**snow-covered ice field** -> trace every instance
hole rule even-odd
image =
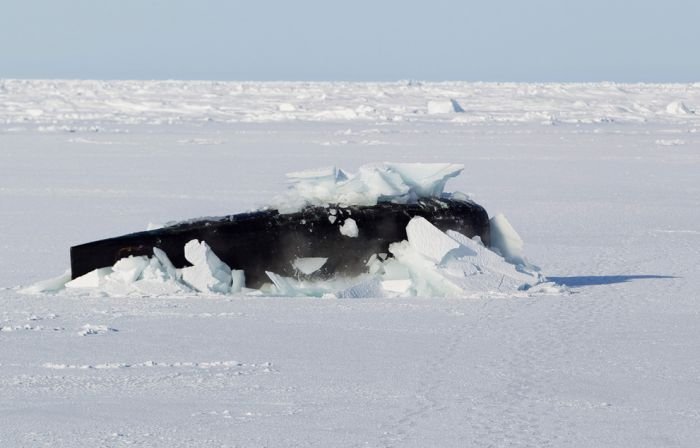
[[[700,85],[397,83],[386,84],[32,81],[2,80],[0,87],[0,446],[141,446],[586,447],[695,447],[700,434]],[[495,294],[466,298],[335,299],[225,296],[118,297],[96,294],[20,294],[19,287],[60,274],[68,268],[70,245],[144,229],[151,223],[240,212],[266,204],[286,187],[284,173],[331,164],[350,168],[385,160],[400,162],[451,162],[465,165],[464,175],[451,180],[447,189],[468,192],[493,215],[503,211],[525,241],[525,252],[551,280],[570,286],[569,292],[551,295]]]

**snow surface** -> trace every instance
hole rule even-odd
[[[700,116],[669,105],[679,101],[692,113],[700,103],[700,85],[391,83],[380,84],[33,81],[0,80],[0,443],[4,446],[411,446],[694,447],[700,437],[700,304],[697,299],[700,288]],[[527,255],[555,282],[569,285],[569,293],[539,289],[465,298],[388,297],[359,300],[240,296],[188,292],[117,296],[81,291],[23,294],[18,287],[62,273],[70,245],[143,229],[147,223],[227,214],[257,208],[285,189],[284,173],[314,166],[344,166],[352,170],[383,159],[405,162],[452,162],[464,165],[464,175],[451,180],[450,188],[467,192],[494,216],[503,212],[525,242]],[[345,297],[374,295],[366,291],[410,289],[405,263],[377,263],[383,277],[344,289]],[[465,113],[427,115],[428,101],[458,99]],[[458,257],[430,266],[439,274],[464,273]],[[36,289],[50,291],[66,279],[64,274]],[[410,242],[393,248],[413,260]],[[296,111],[280,112],[281,103],[295,104]],[[482,258],[478,242],[464,240]],[[684,141],[667,147],[656,141]]]

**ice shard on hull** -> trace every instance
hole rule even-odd
[[[328,258],[326,262],[313,276],[326,277],[333,275],[357,275],[367,271],[366,262],[373,254],[388,253],[389,244],[406,239],[406,227],[412,217],[421,216],[443,231],[454,230],[469,237],[478,236],[488,245],[490,237],[489,217],[483,207],[471,201],[446,198],[426,198],[410,204],[381,203],[370,206],[309,206],[296,213],[282,214],[275,210],[268,210],[190,221],[154,230],[134,233],[75,246],[71,248],[71,269],[72,279],[98,268],[112,266],[117,260],[132,255],[153,255],[153,247],[164,251],[177,268],[190,266],[185,258],[184,247],[191,240],[205,241],[219,258],[231,268],[245,271],[246,286],[256,288],[269,281],[266,270],[285,276],[299,275],[293,264],[297,258],[316,257]],[[350,238],[340,232],[339,228],[345,220],[351,218],[358,226],[358,237]]]

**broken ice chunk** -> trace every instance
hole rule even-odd
[[[143,271],[149,265],[150,261],[148,257],[144,256],[127,256],[129,257],[122,258],[117,261],[112,268],[113,272],[109,276],[109,280],[111,280],[127,284],[132,283],[138,279]]]
[[[421,197],[440,196],[448,179],[459,174],[464,169],[462,165],[443,163],[416,164],[406,163],[376,163],[361,166],[356,174],[348,174],[334,167],[287,174],[291,184],[288,193],[275,198],[275,206],[282,214],[297,211],[307,205],[316,205],[325,206],[332,204],[374,205],[380,202],[406,203],[414,201]],[[329,209],[330,215],[335,215],[336,209]]]
[[[180,280],[181,275],[172,263],[164,251],[154,246],[153,252],[155,257],[160,263],[167,274],[168,278],[176,280]]]
[[[514,264],[521,264],[526,265],[527,263],[524,258],[523,249],[524,244],[522,239],[508,221],[503,214],[498,214],[490,219],[490,228],[491,246],[497,249],[506,260]]]
[[[402,280],[386,280],[382,281],[382,288],[386,291],[399,294],[404,294],[408,292],[412,285],[412,281],[409,279],[404,279]]]
[[[357,237],[359,234],[359,230],[355,220],[351,218],[347,218],[340,227],[339,230],[341,234],[348,237],[353,238]]]
[[[407,237],[412,248],[438,265],[449,252],[460,247],[459,243],[442,232],[423,217],[413,217],[406,228]]]
[[[416,295],[425,297],[436,296],[458,296],[463,293],[463,289],[442,275],[435,263],[417,250],[407,241],[390,244],[389,250],[394,256],[396,260],[404,266],[410,273],[410,275]]]
[[[320,269],[327,262],[327,258],[319,257],[306,257],[304,258],[296,258],[292,263],[293,267],[298,271],[306,275],[312,274]]]
[[[521,266],[516,266],[508,262],[501,256],[485,247],[475,240],[454,231],[448,230],[446,234],[461,244],[473,254],[448,260],[444,266],[444,272],[462,279],[465,289],[477,290],[480,288],[484,290],[514,290],[526,285],[532,285],[541,281],[541,276],[536,272],[532,272]]]
[[[339,298],[380,298],[384,296],[381,280],[378,277],[372,276],[352,286],[341,291],[335,295]]]
[[[418,197],[439,197],[443,192],[446,183],[450,178],[458,176],[463,170],[464,166],[460,164],[444,163],[385,163],[386,166],[399,174],[404,181]]]
[[[205,241],[191,240],[185,246],[185,258],[194,266],[182,268],[182,277],[185,283],[197,290],[201,292],[228,293],[231,289],[232,277],[230,267],[221,261],[211,249]]]
[[[296,286],[292,282],[291,280],[287,278],[266,270],[266,274],[270,279],[273,283],[278,293],[285,296],[295,296],[302,295]]]
[[[390,170],[387,166],[369,164],[360,167],[357,174],[338,187],[338,193],[343,202],[351,204],[372,205],[386,200],[401,201],[402,196],[407,198],[410,189],[399,174]]]
[[[239,293],[245,286],[245,275],[243,270],[232,270],[231,272],[232,278],[232,282],[230,290],[231,293]]]
[[[91,271],[84,275],[70,281],[65,284],[66,288],[98,288],[105,284],[105,278],[112,273],[112,267],[107,268],[101,268]]]

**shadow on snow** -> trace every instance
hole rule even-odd
[[[678,277],[662,275],[612,275],[608,276],[581,276],[553,277],[547,276],[548,280],[561,285],[565,285],[571,287],[577,287],[603,285],[622,283],[628,282],[633,280],[656,279],[667,279],[678,278]]]

